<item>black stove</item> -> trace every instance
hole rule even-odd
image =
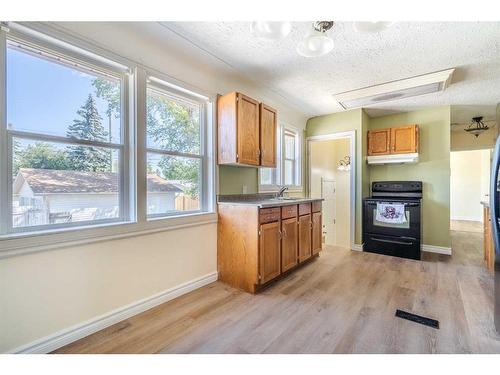
[[[422,231],[421,216],[422,181],[382,181],[372,183],[372,192],[371,197],[363,199],[363,251],[420,260],[421,256],[421,235]]]

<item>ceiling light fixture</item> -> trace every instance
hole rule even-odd
[[[473,117],[472,120],[471,124],[465,129],[464,130],[469,133],[473,134],[477,138],[480,134],[489,129],[489,127],[482,122],[483,116],[479,116],[477,117]]]
[[[252,32],[257,36],[272,39],[280,39],[284,38],[291,32],[292,26],[290,22],[265,21],[256,21],[252,23]]]
[[[372,33],[377,33],[382,31],[386,29],[391,26],[394,22],[373,21],[375,22],[354,22],[353,25],[355,32]]]
[[[298,44],[297,49],[297,53],[305,57],[317,57],[325,55],[333,49],[334,45],[333,40],[325,33],[334,26],[334,21],[318,21],[313,23],[311,32]]]

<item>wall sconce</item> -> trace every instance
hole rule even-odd
[[[340,160],[338,164],[339,164],[337,169],[340,171],[349,171],[350,169],[351,161],[350,156],[346,156],[341,160]]]

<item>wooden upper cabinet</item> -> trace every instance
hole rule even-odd
[[[276,145],[277,129],[277,114],[276,110],[241,93],[233,92],[218,97],[217,111],[218,133],[218,164],[239,164],[257,166],[276,167],[277,153]]]
[[[388,129],[372,130],[368,132],[368,155],[372,156],[377,155],[386,155],[390,153],[390,140],[391,132],[389,128]]]
[[[393,154],[414,153],[418,152],[418,125],[409,125],[408,126],[398,127],[391,128],[391,153]]]
[[[382,129],[372,130],[368,131],[368,156],[386,155],[393,154],[401,154],[416,153],[418,152],[419,140],[418,125],[413,124],[411,125]]]
[[[260,283],[263,284],[271,280],[280,275],[281,271],[281,238],[280,221],[264,224],[263,223],[260,227],[259,259],[259,267]]]
[[[242,94],[237,93],[238,106],[237,117],[237,138],[238,148],[237,162],[250,165],[260,165],[260,142],[259,119],[259,103],[255,100]]]
[[[260,105],[260,136],[261,166],[270,167],[276,167],[276,155],[277,151],[276,148],[277,126],[277,114],[276,110],[262,103]]]

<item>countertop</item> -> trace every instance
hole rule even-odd
[[[294,205],[303,203],[307,203],[315,201],[323,201],[323,198],[285,198],[283,199],[275,198],[274,194],[248,194],[244,195],[234,195],[218,196],[218,205],[234,205],[255,206],[261,208],[284,206],[290,205]]]

